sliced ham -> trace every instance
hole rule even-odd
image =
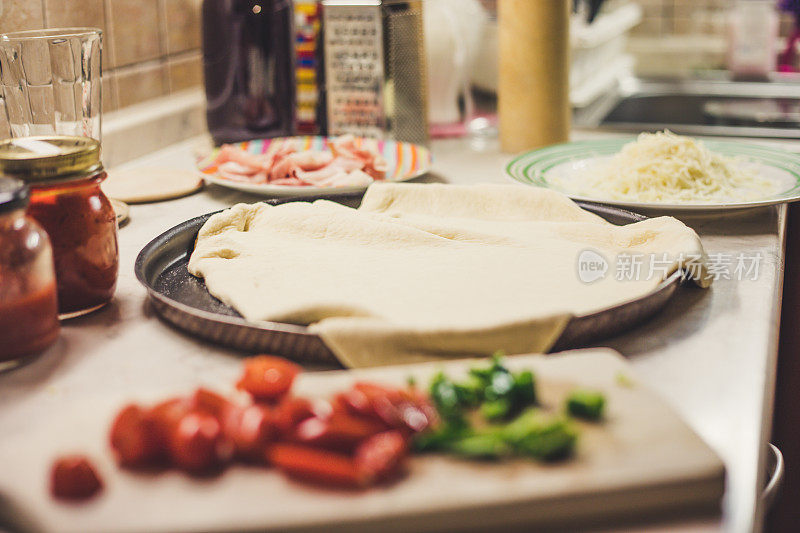
[[[255,174],[259,172],[259,168],[240,164],[234,161],[228,161],[218,165],[218,169],[220,173],[234,174],[246,176],[250,176]]]
[[[277,180],[284,179],[296,176],[296,172],[300,170],[299,166],[289,155],[276,160],[272,168],[269,173],[270,182]]]
[[[302,186],[306,186],[311,185],[296,177],[289,177],[287,178],[283,178],[271,181],[270,184],[275,185],[283,185]]]
[[[328,152],[309,150],[308,151],[296,152],[288,156],[299,166],[301,170],[308,171],[313,171],[322,168],[331,163],[334,158],[332,152]]]
[[[258,170],[268,170],[271,165],[271,158],[264,154],[252,154],[239,148],[229,145],[223,145],[215,161],[218,166],[227,162],[232,162]]]
[[[346,187],[367,186],[374,181],[370,175],[358,169],[347,172],[340,171],[329,178],[318,184],[318,186],[327,187]]]
[[[352,135],[343,135],[330,142],[330,151],[307,150],[299,151],[296,143],[291,139],[277,140],[271,143],[265,154],[254,154],[230,145],[223,145],[215,160],[220,175],[226,179],[254,183],[266,183],[282,185],[334,187],[368,185],[375,179],[383,179],[388,165],[379,152],[375,141],[366,141],[359,147]]]
[[[365,164],[362,167],[371,177],[377,180],[383,180],[389,165],[380,153],[378,149],[377,141],[371,139],[364,141],[361,147],[357,146],[355,139],[352,135],[341,135],[331,142],[331,150],[337,156],[360,160]]]
[[[362,169],[364,164],[360,160],[341,157],[336,157],[327,165],[314,171],[304,171],[300,170],[296,171],[296,175],[302,180],[317,186],[327,186],[321,184],[329,180],[333,176],[340,173],[346,174],[353,171]]]

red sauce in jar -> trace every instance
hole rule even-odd
[[[100,189],[100,184],[107,175],[103,170],[85,178],[64,183],[46,184],[31,184],[31,198],[27,214],[37,221],[49,235],[53,247],[59,310],[62,315],[73,316],[96,309],[109,301],[113,295],[117,278],[119,258],[115,212],[109,201]]]
[[[40,352],[52,344],[58,336],[60,327],[56,312],[57,304],[55,283],[51,283],[34,292],[24,294],[17,298],[9,300],[0,300],[0,361],[16,359],[22,356]]]

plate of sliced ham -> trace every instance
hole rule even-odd
[[[337,137],[303,136],[262,139],[223,145],[197,163],[207,182],[247,192],[272,196],[297,196],[351,194],[362,192],[374,181],[404,181],[424,175],[430,168],[432,159],[429,149],[419,145],[391,140],[380,140],[343,135]]]

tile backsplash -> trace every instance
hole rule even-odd
[[[202,0],[0,0],[0,32],[60,27],[83,26],[97,27],[103,29],[103,106],[105,111],[112,111],[153,98],[202,85],[202,68],[200,47],[201,11]]]
[[[628,50],[636,57],[637,71],[645,75],[678,75],[697,70],[725,68],[727,43],[729,29],[730,11],[735,4],[735,0],[631,0],[641,5],[643,12],[642,22],[632,32]],[[780,35],[784,37],[790,33],[793,23],[792,17],[782,12],[780,16]]]
[[[633,0],[641,5],[643,9],[643,20],[634,30],[634,35],[648,36],[652,37],[670,35],[713,35],[724,37],[728,27],[728,13],[735,0]],[[786,13],[781,13],[780,17],[781,23],[780,34],[786,37],[792,28],[792,17]]]

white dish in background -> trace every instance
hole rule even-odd
[[[574,200],[603,203],[627,208],[687,212],[697,212],[717,210],[733,210],[772,205],[800,200],[800,155],[763,146],[731,141],[703,140],[708,149],[728,157],[740,158],[762,176],[776,183],[777,193],[745,201],[723,201],[708,203],[662,203],[613,199],[584,192],[576,194],[575,189],[580,189],[580,180],[584,179],[592,169],[599,169],[626,144],[636,139],[628,138],[617,138],[566,143],[524,153],[514,158],[506,167],[506,172],[512,179],[525,184],[548,188],[564,193]],[[564,187],[571,184],[575,187]]]

